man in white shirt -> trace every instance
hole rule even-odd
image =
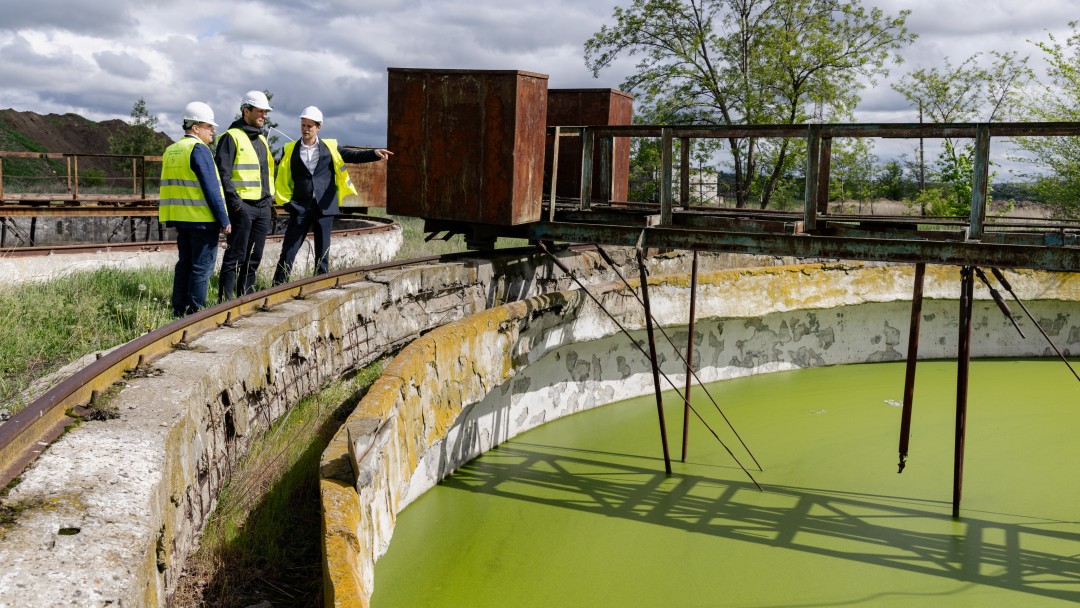
[[[296,256],[309,229],[314,233],[316,269],[315,274],[326,274],[329,268],[328,257],[330,238],[334,217],[340,213],[339,204],[345,196],[356,193],[344,164],[374,162],[388,159],[393,154],[385,149],[362,150],[340,149],[336,140],[318,138],[324,116],[316,106],[309,106],[300,114],[302,139],[286,144],[276,176],[276,200],[289,214],[281,251],[273,281],[274,286],[287,282]]]

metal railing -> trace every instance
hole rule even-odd
[[[829,218],[828,204],[833,138],[876,138],[883,139],[950,138],[974,140],[971,211],[965,222],[967,240],[981,240],[986,232],[991,141],[995,138],[1080,136],[1080,122],[1051,123],[853,124],[748,125],[724,126],[674,126],[652,125],[551,127],[556,140],[554,158],[558,160],[558,139],[565,137],[582,137],[581,191],[576,204],[579,210],[590,210],[594,202],[610,203],[611,188],[603,189],[604,195],[597,202],[590,197],[594,176],[602,183],[611,184],[613,139],[618,138],[648,137],[661,139],[661,181],[658,226],[671,226],[676,208],[689,209],[691,164],[689,158],[691,139],[797,138],[805,141],[807,152],[801,231],[814,232]],[[548,221],[554,218],[555,189],[552,187]],[[679,201],[675,201],[675,169],[678,165]],[[680,141],[680,160],[675,162],[674,143]],[[599,151],[600,167],[594,166],[594,151]],[[553,184],[559,167],[552,166]]]
[[[0,203],[47,203],[55,201],[71,204],[87,201],[96,202],[155,204],[158,199],[156,188],[147,187],[152,178],[148,177],[147,163],[161,163],[161,156],[67,153],[0,151]],[[47,163],[51,161],[63,161],[64,175],[58,176],[24,175],[8,176],[9,184],[5,186],[4,159],[42,160]],[[130,173],[119,177],[110,177],[98,168],[92,173],[85,166],[87,159],[98,159],[114,165],[130,162]],[[123,180],[125,185],[112,190],[130,190],[130,193],[98,193],[86,182],[95,182],[104,180]],[[24,182],[36,181],[51,181],[39,192],[13,192],[9,182],[17,180]],[[83,159],[84,168],[80,172],[80,159]]]

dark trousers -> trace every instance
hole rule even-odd
[[[219,276],[219,301],[224,301],[254,292],[257,270],[262,258],[266,238],[271,226],[271,209],[269,204],[253,205],[245,202],[233,209],[229,209],[229,218],[232,225],[232,231],[228,236],[227,245]]]
[[[179,227],[177,233],[178,260],[175,266],[173,288],[171,301],[173,314],[178,317],[191,314],[205,307],[209,281],[214,268],[219,240],[217,229],[190,229]]]
[[[290,212],[289,218],[283,238],[282,248],[273,279],[273,285],[279,285],[289,281],[291,268],[309,230],[314,233],[315,274],[326,274],[328,270],[328,258],[331,233],[334,219],[333,215],[322,215],[318,209],[310,207],[298,213]]]

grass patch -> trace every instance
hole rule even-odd
[[[235,466],[220,495],[218,505],[206,527],[198,552],[187,560],[184,574],[170,604],[181,606],[243,607],[268,600],[273,606],[321,607],[321,512],[319,498],[318,468],[321,454],[346,417],[381,372],[383,363],[375,362],[349,378],[336,380],[317,394],[301,401],[267,431]]]
[[[75,273],[47,282],[0,286],[0,323],[5,328],[0,334],[0,403],[9,403],[9,410],[15,411],[23,406],[20,395],[36,380],[87,354],[127,342],[172,320],[170,300],[172,284],[172,269],[121,270],[104,268],[86,272]]]

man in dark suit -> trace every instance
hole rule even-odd
[[[308,231],[314,231],[316,274],[326,274],[329,268],[328,257],[331,229],[341,201],[347,196],[357,194],[344,163],[365,163],[388,159],[393,154],[385,149],[363,150],[339,149],[337,141],[317,137],[323,121],[322,112],[316,106],[309,106],[300,114],[302,139],[286,144],[276,176],[275,193],[278,204],[284,206],[289,216],[273,281],[274,286],[288,281],[292,265]]]

